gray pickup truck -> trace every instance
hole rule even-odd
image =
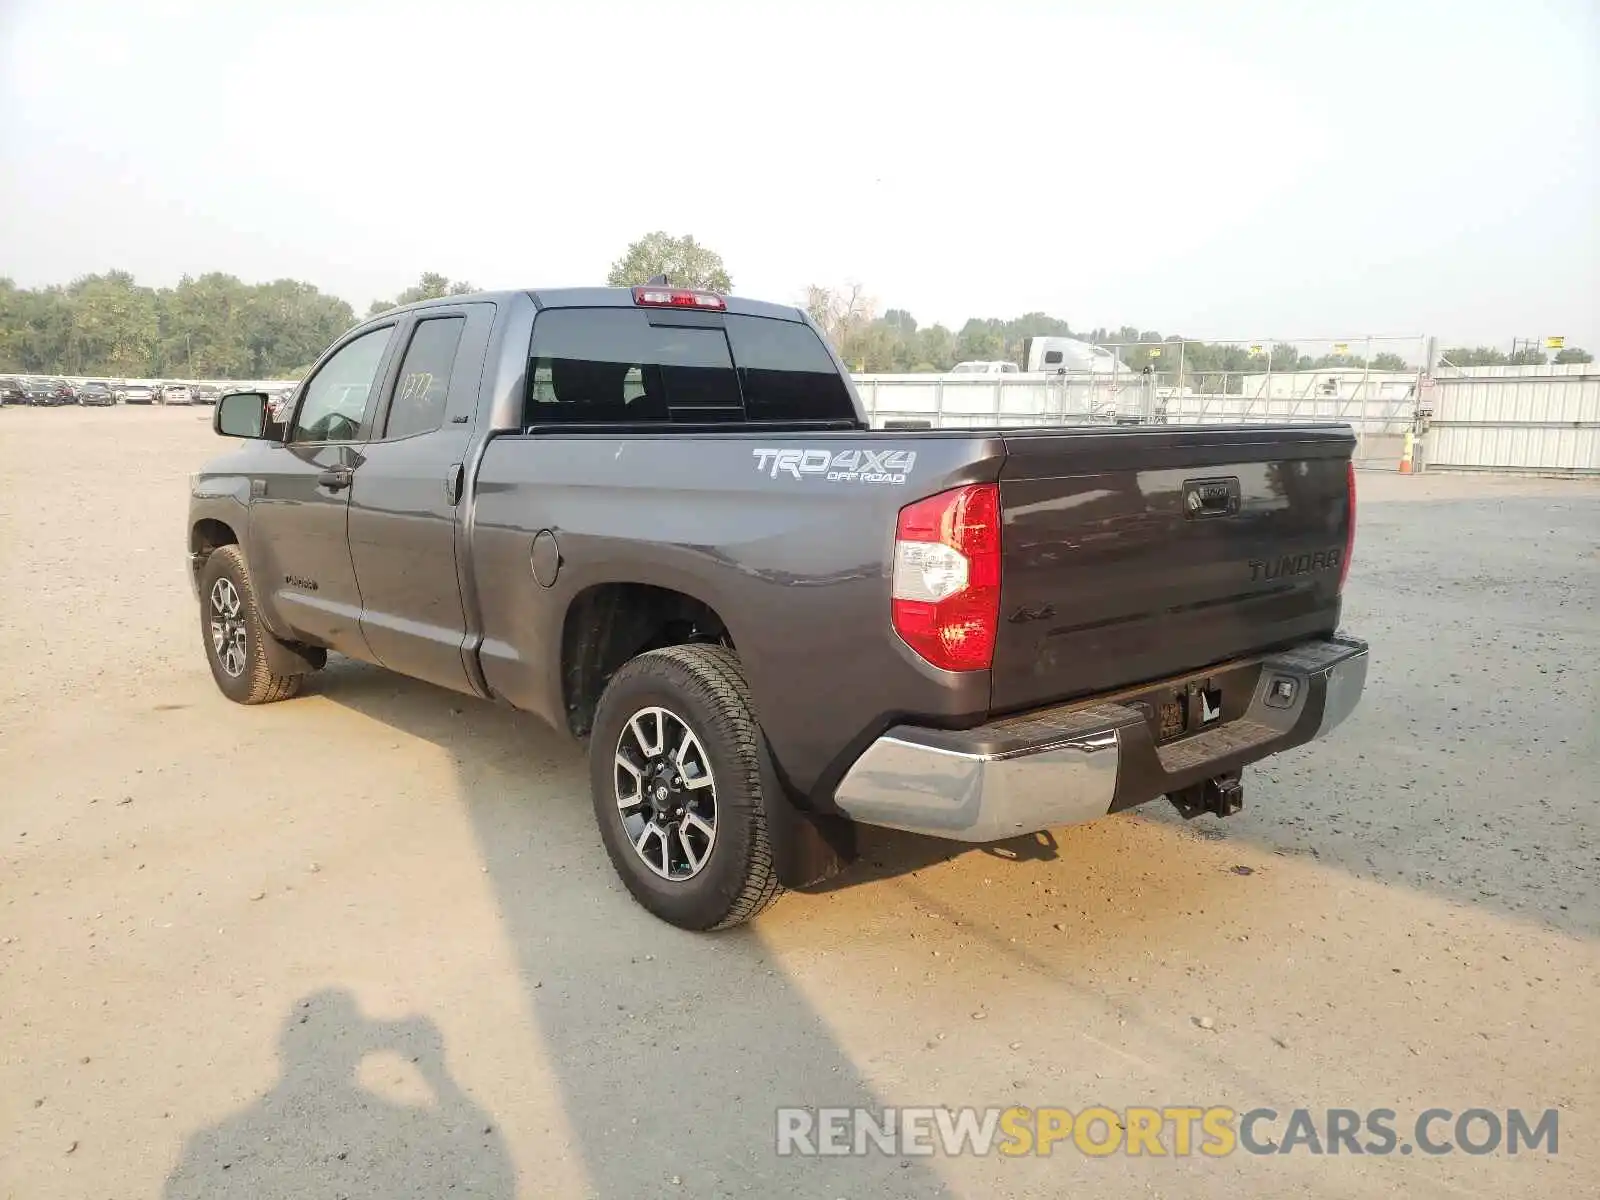
[[[1353,437],[1347,426],[1123,427],[872,431],[846,371],[801,310],[661,286],[484,293],[398,308],[355,327],[322,356],[276,421],[263,393],[226,394],[214,414],[216,432],[245,442],[193,477],[188,544],[206,654],[221,692],[246,705],[289,698],[332,651],[529,712],[588,745],[594,811],[607,852],[635,898],[665,920],[693,930],[732,926],[853,859],[859,823],[985,843],[1101,817],[1167,794],[1185,815],[1236,811],[1243,765],[1325,734],[1352,712],[1365,685],[1366,644],[1336,633],[1354,529]]]

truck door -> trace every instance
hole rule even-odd
[[[473,691],[463,658],[466,624],[458,574],[457,542],[466,457],[473,434],[479,379],[496,306],[482,303],[424,309],[400,332],[399,367],[384,384],[352,490],[349,526],[350,551],[362,600],[361,626],[368,645],[379,662],[398,672],[464,692]]]
[[[253,477],[248,555],[254,584],[266,601],[270,623],[275,629],[359,658],[370,659],[359,628],[360,598],[347,540],[347,514],[352,483],[361,463],[365,434],[364,417],[389,356],[395,329],[393,323],[361,331],[326,357],[302,389],[283,448],[271,452],[271,465]]]

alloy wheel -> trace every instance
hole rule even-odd
[[[717,817],[716,786],[709,758],[702,744],[687,722],[669,709],[653,706],[640,709],[624,725],[616,745],[614,774],[615,794],[624,830],[638,857],[656,875],[675,882],[694,878],[708,862],[715,843]]]
[[[236,678],[242,675],[247,663],[247,638],[240,594],[231,579],[223,577],[215,581],[209,594],[211,644],[216,660],[229,677]]]

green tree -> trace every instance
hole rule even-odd
[[[246,338],[250,359],[249,375],[260,378],[270,378],[301,363],[315,359],[328,344],[355,322],[353,312],[345,301],[326,295],[309,283],[284,279],[257,286],[247,305]]]
[[[972,318],[967,321],[957,335],[955,352],[958,361],[994,361],[1003,359],[1007,352],[1004,323],[998,320]]]
[[[25,326],[25,311],[32,294],[17,287],[14,281],[8,277],[0,277],[0,371],[21,371]]]
[[[198,278],[183,277],[175,288],[158,293],[161,336],[158,357],[153,369],[156,374],[179,374],[193,378],[243,378],[251,372],[253,360],[247,334],[248,308],[254,289],[234,276],[221,273],[209,273]]]
[[[433,272],[424,272],[419,278],[418,282],[404,290],[391,301],[374,300],[366,313],[369,318],[396,307],[421,301],[468,294],[479,290],[474,284],[464,281],[451,281],[444,275]]]
[[[1481,346],[1477,347],[1457,347],[1446,349],[1441,356],[1441,360],[1446,364],[1457,367],[1496,365],[1505,365],[1508,361],[1507,355],[1497,349]]]
[[[67,370],[73,332],[74,305],[65,288],[54,284],[32,293],[25,306],[22,340],[22,369],[31,373],[47,373]]]
[[[1295,345],[1286,343],[1274,343],[1271,353],[1271,365],[1274,371],[1294,371],[1310,369],[1313,364],[1310,356],[1303,354]],[[1266,364],[1264,360],[1261,365],[1265,368]]]
[[[0,369],[38,374],[107,375],[116,377],[271,378],[314,358],[355,320],[349,304],[301,281],[287,280],[252,285],[220,272],[181,280],[173,289],[141,287],[126,271],[80,277],[69,285],[25,290],[0,279]]]
[[[1553,359],[1555,364],[1586,364],[1594,361],[1594,356],[1586,350],[1576,347],[1565,347],[1558,351]]]
[[[697,243],[691,235],[676,237],[662,231],[654,231],[632,243],[620,259],[612,264],[606,282],[611,286],[635,286],[644,284],[657,275],[664,275],[671,286],[726,293],[732,290],[732,282],[721,257],[714,251]]]
[[[941,324],[918,330],[913,347],[911,369],[918,371],[948,371],[956,362],[956,338],[953,332]]]
[[[17,288],[12,280],[0,280],[0,369],[28,373],[54,368],[64,358],[70,321],[61,288],[33,290]]]
[[[1371,364],[1372,369],[1377,370],[1398,372],[1407,371],[1412,369],[1402,356],[1393,352],[1381,352],[1373,357]]]
[[[902,338],[910,338],[916,334],[918,327],[917,320],[905,309],[888,309],[881,318],[882,322]]]
[[[66,290],[71,303],[71,327],[66,346],[66,369],[74,373],[95,372],[122,376],[141,373],[154,359],[160,332],[156,292],[136,285],[131,273],[114,270],[103,275],[86,276],[74,281]]]

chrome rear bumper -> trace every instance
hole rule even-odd
[[[1282,653],[1228,664],[1116,696],[1004,718],[976,728],[956,731],[897,725],[871,744],[846,773],[833,795],[838,810],[856,821],[963,841],[986,842],[1085,821],[1134,806],[1329,733],[1354,710],[1364,689],[1368,652],[1365,642],[1340,637],[1305,643]],[[1159,704],[1193,684],[1219,691],[1223,713],[1214,725],[1159,745],[1153,732]]]

